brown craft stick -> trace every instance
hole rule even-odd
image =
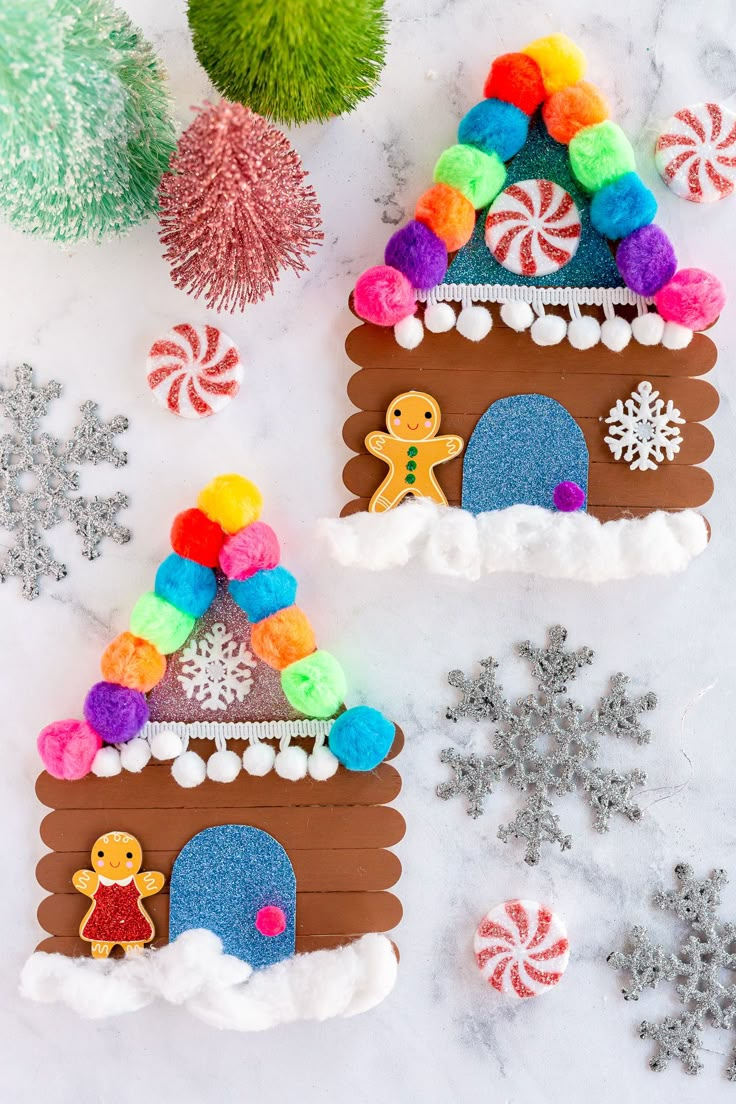
[[[401,862],[392,851],[370,848],[358,849],[332,848],[308,850],[292,849],[289,856],[295,873],[297,884],[301,892],[335,892],[358,891],[374,892],[389,889],[397,883],[401,875]],[[89,852],[77,851],[46,854],[36,867],[36,879],[43,889],[56,894],[76,894],[71,878],[76,871],[89,866]],[[176,851],[153,851],[146,851],[146,866],[164,873],[167,881],[161,893],[167,894]]]
[[[624,462],[617,465],[590,464],[588,495],[591,505],[660,508],[694,508],[702,505],[710,499],[713,491],[713,479],[704,468],[683,466],[673,469],[663,465],[655,471],[632,472]],[[349,460],[343,471],[343,480],[349,491],[361,497],[370,497],[385,475],[385,465],[378,458],[367,455],[358,455]],[[448,500],[460,501],[462,484],[462,465],[460,461],[450,461],[437,471],[438,480]]]
[[[170,809],[195,806],[202,809],[246,809],[253,806],[315,806],[328,799],[330,805],[382,805],[395,800],[401,789],[401,779],[395,768],[384,762],[371,772],[340,771],[330,780],[329,791],[324,791],[325,783],[306,778],[298,781],[283,780],[273,771],[262,777],[254,777],[242,771],[232,783],[221,783],[207,780],[194,790],[183,790],[172,777],[170,764],[149,764],[132,785],[126,772],[111,778],[98,778],[91,774],[78,781],[56,780],[44,771],[37,780],[36,792],[40,802],[53,809],[127,808]]]
[[[402,360],[401,366],[363,369],[352,376],[348,384],[348,395],[353,404],[361,410],[385,411],[395,396],[405,391],[419,389],[432,395],[439,404],[444,417],[453,413],[481,415],[496,400],[519,393],[524,381],[519,374],[500,366],[480,371],[457,370],[453,372],[431,367],[418,373]],[[625,401],[643,380],[648,380],[664,400],[671,399],[688,423],[703,421],[712,416],[718,407],[718,393],[712,385],[702,380],[685,378],[657,377],[651,370],[632,372],[627,360],[628,372],[617,375],[572,373],[565,375],[558,373],[537,371],[530,383],[530,390],[556,400],[575,418],[605,416],[619,398]]]
[[[49,936],[41,941],[37,946],[37,951],[63,954],[70,957],[89,957],[89,944],[75,937],[61,936]],[[304,953],[322,949],[330,949],[348,944],[359,938],[359,934],[333,935],[302,935],[297,933],[296,937],[295,946],[297,953]],[[164,938],[157,938],[149,946],[156,947],[161,947],[169,941]],[[109,957],[122,957],[122,949],[116,946]]]
[[[682,427],[683,442],[672,463],[678,466],[700,464],[709,458],[714,448],[714,439],[709,429],[697,421]],[[379,411],[362,411],[351,416],[344,425],[343,436],[345,443],[354,453],[366,454],[365,438],[371,431],[383,431],[385,427],[385,410]],[[617,464],[604,440],[609,428],[603,419],[588,417],[579,417],[577,421],[585,437],[591,462]],[[471,414],[442,414],[441,433],[460,435],[467,444],[478,420],[477,415]]]
[[[700,376],[711,370],[717,360],[717,347],[705,334],[696,333],[686,350],[673,351],[661,346],[640,346],[633,340],[622,353],[613,352],[601,343],[586,351],[576,350],[566,341],[551,349],[538,347],[527,332],[518,333],[498,322],[498,307],[492,309],[494,316],[494,328],[486,341],[470,342],[455,330],[440,334],[427,333],[418,347],[410,351],[398,346],[392,329],[371,325],[361,325],[349,333],[344,347],[351,362],[367,368],[387,368],[393,371],[422,371],[442,365],[442,371],[514,372],[516,378],[514,392],[527,389],[519,375],[532,374],[536,381],[541,373],[548,372],[552,358],[556,372],[561,376],[587,374],[628,376],[637,375],[637,380],[652,380],[652,376]],[[432,386],[423,386],[439,400],[444,412],[447,405]],[[409,389],[400,384],[394,393]],[[530,390],[538,390],[537,382]]]
[[[145,852],[149,842],[157,850],[179,850],[198,832],[219,824],[244,824],[269,832],[288,852],[293,848],[339,848],[389,847],[403,839],[405,826],[402,816],[395,808],[381,806],[303,807],[252,807],[241,809],[201,809],[188,807],[178,810],[115,808],[53,811],[41,823],[41,838],[50,849],[63,852],[84,850],[101,834],[118,829],[127,831],[141,841]]]
[[[296,924],[298,933],[308,935],[337,935],[389,931],[402,919],[402,906],[397,897],[388,892],[366,893],[355,892],[325,893],[297,893]],[[43,929],[53,935],[70,937],[78,934],[80,923],[90,903],[80,895],[58,894],[42,901],[38,909],[38,921]],[[168,932],[169,914],[169,896],[160,894],[147,899],[146,908],[159,935]]]
[[[602,522],[632,517],[643,517],[653,512],[653,508],[642,508],[589,506],[588,513]],[[350,501],[342,508],[340,516],[345,517],[368,510],[369,498],[358,498]],[[449,500],[449,506],[460,506],[460,500]],[[664,512],[678,512],[676,509]]]

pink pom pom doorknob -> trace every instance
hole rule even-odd
[[[266,906],[259,910],[256,917],[255,925],[260,934],[269,937],[274,937],[283,933],[286,928],[286,918],[282,909],[276,906]]]

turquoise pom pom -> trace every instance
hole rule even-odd
[[[368,771],[373,769],[383,761],[390,750],[395,737],[395,726],[376,710],[367,706],[358,706],[347,710],[336,719],[329,733],[328,740],[330,750],[346,769],[356,771]]]
[[[479,102],[461,120],[458,130],[458,139],[460,143],[474,146],[489,154],[495,152],[502,161],[509,161],[524,145],[528,136],[529,116],[512,104],[492,98]]]
[[[229,592],[236,603],[244,611],[251,622],[258,622],[294,604],[296,599],[297,582],[294,576],[284,568],[279,566],[272,569],[259,571],[246,580],[232,580],[229,585]]]
[[[193,617],[197,618],[204,614],[214,599],[216,592],[216,577],[212,569],[173,553],[161,563],[156,574],[154,590],[157,596],[164,599],[177,609]]]
[[[598,233],[612,240],[618,240],[653,222],[657,211],[657,202],[654,195],[643,183],[635,172],[629,172],[606,186],[594,195],[590,207],[590,216],[592,225]]]

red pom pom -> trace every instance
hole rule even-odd
[[[535,60],[523,53],[507,53],[497,58],[493,63],[484,87],[484,97],[495,98],[513,104],[528,115],[532,115],[545,98],[546,94],[540,68]]]
[[[173,550],[179,555],[210,568],[218,567],[220,551],[226,537],[219,525],[211,520],[200,509],[192,508],[177,515],[173,523],[171,533],[171,542]]]

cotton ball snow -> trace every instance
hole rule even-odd
[[[116,748],[107,746],[99,749],[94,758],[91,769],[92,773],[99,777],[112,777],[120,774],[122,768],[120,752]]]
[[[492,329],[493,321],[491,313],[487,308],[480,306],[470,306],[462,309],[457,319],[457,330],[465,338],[474,342],[478,342],[484,339]]]
[[[531,337],[536,344],[543,347],[556,345],[563,341],[567,332],[567,325],[562,317],[552,314],[546,314],[535,319],[531,329]]]
[[[626,348],[630,342],[632,337],[632,327],[626,319],[617,316],[605,320],[601,327],[601,339],[603,344],[612,351],[619,352]]]
[[[580,350],[587,350],[598,344],[601,339],[601,326],[597,319],[591,315],[583,315],[572,319],[567,329],[567,337],[573,348]]]
[[[284,779],[295,781],[305,777],[308,769],[307,754],[304,749],[296,746],[291,746],[280,752],[275,756],[274,768],[277,774]]]
[[[519,301],[512,301],[503,304],[500,312],[502,321],[510,328],[518,332],[523,332],[530,328],[534,320],[534,312],[530,304]]]
[[[402,348],[409,350],[416,348],[421,342],[424,336],[424,328],[421,320],[415,315],[411,315],[398,322],[394,327],[394,333],[396,341]]]
[[[134,773],[139,773],[148,763],[151,758],[151,749],[147,740],[142,738],[136,738],[124,744],[120,747],[120,757],[122,768],[127,771]]]
[[[674,322],[669,321],[665,323],[662,339],[663,346],[670,350],[681,350],[687,347],[693,339],[693,330]]]
[[[456,324],[456,314],[452,306],[448,303],[435,303],[426,307],[424,315],[424,324],[427,330],[433,333],[440,333],[447,332],[454,328]]]
[[[315,781],[324,781],[334,776],[339,766],[339,762],[335,755],[326,747],[322,746],[314,749],[308,759],[308,773]]]
[[[185,751],[175,759],[172,765],[172,774],[176,782],[184,788],[193,788],[200,785],[206,778],[206,763],[195,751]]]
[[[632,322],[632,332],[635,339],[639,344],[646,346],[656,346],[662,341],[665,323],[661,316],[655,312],[650,311],[636,317]]]
[[[246,772],[252,776],[261,777],[267,775],[273,768],[276,754],[273,747],[264,742],[258,742],[249,745],[243,753],[243,766]]]
[[[158,733],[151,738],[150,744],[153,757],[160,761],[165,761],[174,759],[181,754],[183,745],[180,737],[175,731],[167,729]]]

